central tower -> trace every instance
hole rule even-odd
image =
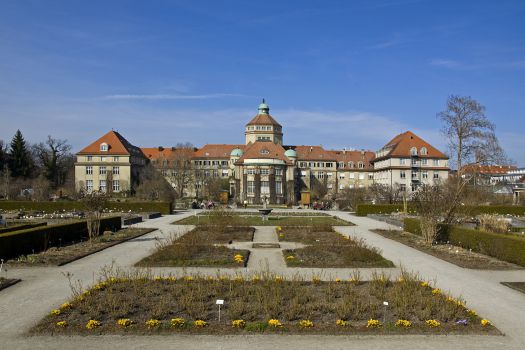
[[[269,113],[270,109],[264,98],[258,108],[258,114],[246,125],[245,132],[245,144],[252,143],[259,141],[266,142],[272,142],[276,144],[282,145],[283,139],[282,127]]]

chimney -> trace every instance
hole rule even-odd
[[[311,153],[313,151],[313,147],[311,145],[310,150]]]
[[[347,147],[343,148],[343,154],[346,154],[346,148]]]
[[[164,147],[160,146],[159,145],[158,149],[161,153],[164,149]]]

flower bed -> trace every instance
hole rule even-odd
[[[143,272],[132,274],[108,277],[86,291],[75,291],[73,300],[59,306],[34,327],[33,332],[41,334],[109,334],[208,333],[228,333],[239,334],[253,332],[277,333],[328,334],[368,333],[377,334],[393,333],[406,334],[422,333],[437,334],[465,334],[478,333],[499,334],[488,320],[483,320],[461,300],[451,297],[421,281],[415,276],[403,272],[400,278],[393,280],[384,275],[376,275],[371,281],[362,282],[355,278],[351,281],[289,280],[267,273],[257,276],[238,276],[231,279],[220,276],[162,276],[154,277]],[[220,323],[215,299],[224,299]],[[388,309],[383,306],[383,301],[389,301]]]
[[[250,252],[250,250],[244,250],[230,249],[222,244],[228,243],[232,241],[252,241],[253,237],[254,229],[250,227],[237,227],[233,228],[229,227],[224,231],[210,231],[206,229],[197,228],[178,238],[173,237],[166,242],[158,245],[157,250],[151,255],[138,262],[136,266],[150,267],[157,266],[169,267],[184,266],[217,267],[246,267]]]
[[[352,223],[332,216],[313,216],[309,217],[301,216],[293,217],[295,216],[277,216],[279,217],[269,216],[267,221],[262,221],[261,217],[252,215],[246,216],[234,214],[236,215],[230,215],[230,225],[237,226],[278,226],[276,225],[285,226],[308,226],[318,224],[326,224],[332,226],[344,226],[353,225]],[[213,224],[212,215],[195,215],[175,222],[172,224],[181,225],[198,225]]]
[[[394,264],[381,256],[381,252],[377,248],[368,246],[364,241],[342,235],[336,232],[330,227],[314,226],[315,227],[293,228],[287,228],[277,227],[276,232],[280,241],[292,241],[307,244],[305,248],[284,250],[283,252],[287,266],[292,267],[324,267],[328,268],[335,267],[393,267]]]

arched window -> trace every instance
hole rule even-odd
[[[413,156],[417,155],[417,149],[416,147],[412,147],[410,151],[411,155]]]
[[[348,167],[351,168],[355,167],[354,166],[354,165],[353,161],[349,161],[348,163]]]
[[[420,150],[420,154],[423,155],[427,155],[427,151],[426,147],[422,147]]]
[[[108,151],[108,144],[106,143],[101,143],[100,146],[100,151]]]
[[[358,167],[359,169],[363,169],[364,167],[364,163],[362,162],[358,162]]]

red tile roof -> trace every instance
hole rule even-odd
[[[195,152],[195,148],[180,148],[170,147],[166,148],[162,147],[157,147],[153,148],[140,148],[145,157],[154,162],[161,160],[166,160],[168,165],[170,161],[176,158],[180,160],[184,159],[183,157],[191,158]]]
[[[246,146],[244,150],[244,154],[239,158],[238,163],[243,163],[247,159],[276,159],[281,160],[288,164],[292,162],[284,155],[285,149],[280,145],[270,142],[258,141],[254,143],[250,143]]]
[[[287,149],[294,149],[297,153],[297,161],[306,161],[310,160],[314,161],[335,161],[336,159],[334,154],[329,151],[325,150],[320,146],[312,146],[303,145],[299,146],[286,146]]]
[[[516,166],[508,165],[487,165],[471,164],[463,167],[463,171],[466,173],[476,173],[490,175],[506,174],[507,172],[512,170],[516,170],[517,168]]]
[[[350,169],[349,162],[353,162],[353,169],[358,169],[358,163],[362,161],[364,165],[364,169],[370,169],[374,168],[372,162],[375,157],[375,152],[371,151],[359,150],[335,150],[329,151],[333,154],[337,162],[342,162],[344,166],[342,167],[337,167],[340,169]]]
[[[112,130],[107,133],[83,149],[76,154],[85,154],[108,155],[143,155],[139,148],[133,145],[117,132]],[[100,151],[100,145],[105,142],[108,146],[108,151]]]
[[[410,131],[405,132],[396,136],[381,149],[390,149],[387,155],[381,157],[379,158],[392,157],[411,157],[411,148],[416,147],[418,152],[418,156],[426,158],[436,158],[449,159],[446,155]],[[427,154],[423,156],[420,152],[422,147],[425,147],[427,150]]]
[[[193,153],[193,158],[212,159],[229,159],[232,150],[236,148],[243,150],[246,146],[244,145],[220,144],[207,144]]]
[[[270,125],[281,126],[271,115],[267,114],[258,114],[248,123],[245,125]]]

